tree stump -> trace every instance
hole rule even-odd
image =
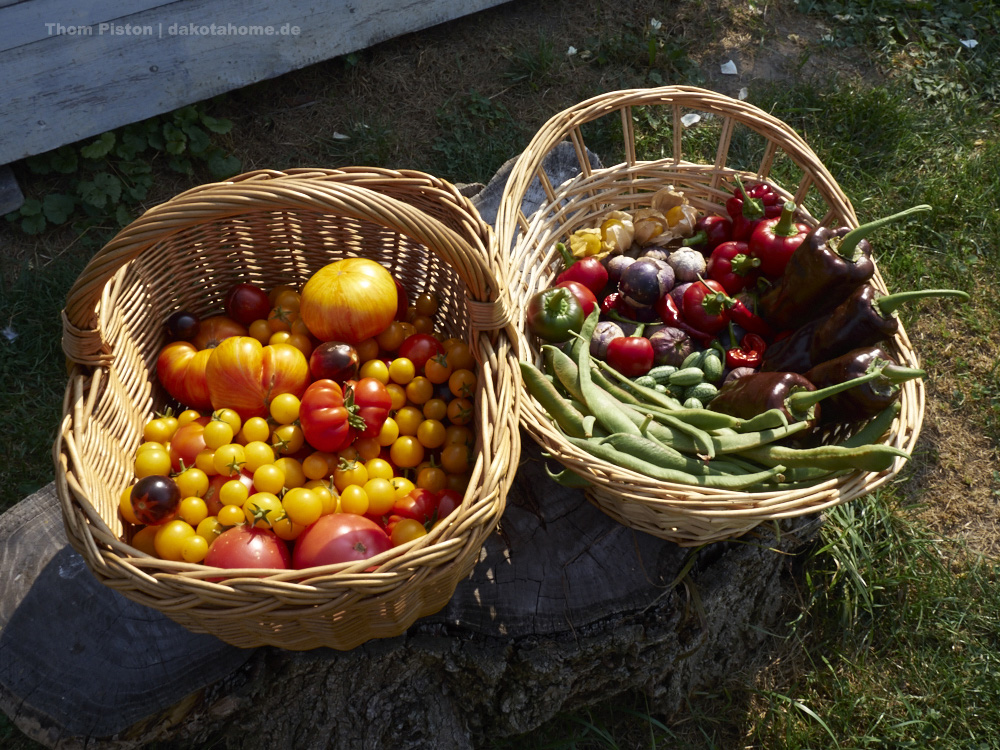
[[[94,580],[82,559],[67,545],[52,484],[0,516],[0,551],[5,575],[0,581],[0,706],[25,734],[49,748],[138,748],[154,741],[187,748],[212,738],[243,748],[473,748],[484,739],[528,732],[561,712],[597,703],[631,690],[644,691],[657,710],[668,714],[680,709],[690,692],[716,686],[768,649],[768,636],[787,601],[790,581],[787,555],[811,538],[819,520],[803,518],[776,537],[770,527],[760,527],[741,539],[691,550],[622,526],[585,501],[582,491],[563,488],[547,478],[537,448],[527,439],[500,532],[489,539],[480,562],[443,611],[419,621],[400,637],[369,642],[349,652],[324,649],[297,653],[276,648],[236,649],[211,636],[192,634],[158,612],[132,602]]]

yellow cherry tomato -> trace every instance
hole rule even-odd
[[[369,501],[366,493],[362,486],[355,484],[347,485],[341,492],[340,497],[340,508],[342,512],[362,515],[368,512],[369,506]]]

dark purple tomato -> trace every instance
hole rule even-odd
[[[164,326],[167,336],[172,340],[183,340],[187,341],[193,339],[199,331],[200,323],[200,318],[193,313],[184,310],[180,310],[171,314],[166,320]]]
[[[181,500],[181,492],[177,485],[172,478],[162,475],[151,475],[139,479],[134,486],[131,493],[131,503],[136,519],[145,525],[158,525],[168,522],[177,516]]]

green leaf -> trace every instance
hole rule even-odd
[[[43,202],[43,209],[46,219],[53,224],[60,225],[66,222],[73,213],[76,205],[76,201],[74,197],[70,195],[58,193],[53,193],[45,196]]]
[[[202,114],[201,118],[201,122],[204,127],[211,132],[219,134],[227,134],[232,128],[233,124],[230,120],[223,118],[216,118],[206,114]]]
[[[154,118],[146,122],[146,135],[148,146],[158,151],[163,151],[165,148],[166,140],[160,122],[159,118]]]
[[[116,211],[116,220],[119,226],[123,227],[131,223],[133,217],[131,211],[123,204],[118,204]]]
[[[175,157],[168,160],[168,164],[169,168],[176,172],[187,175],[193,175],[194,169],[190,159],[186,158],[179,158]]]
[[[28,157],[25,161],[30,171],[35,174],[42,175],[46,175],[52,173],[52,167],[50,162],[50,158],[48,154],[40,154]]]
[[[187,137],[183,131],[173,124],[168,122],[163,125],[163,134],[165,138],[165,144],[164,148],[167,153],[177,155],[183,153],[187,145]]]
[[[20,208],[20,216],[37,216],[42,214],[42,204],[37,198],[29,198],[25,200]]]
[[[225,154],[223,151],[219,150],[208,158],[206,163],[210,172],[215,179],[222,180],[226,179],[240,173],[242,169],[242,161],[236,156]]]
[[[175,111],[172,116],[173,121],[178,127],[182,128],[198,121],[199,115],[197,108],[191,104]]]
[[[120,141],[115,150],[115,154],[120,158],[128,161],[132,160],[146,149],[147,145],[147,140],[144,134],[133,129],[130,129],[123,132]]]
[[[189,149],[192,154],[200,154],[206,150],[211,144],[211,140],[207,132],[196,125],[187,125],[182,129],[188,138],[188,145]]]
[[[43,214],[24,216],[21,222],[21,229],[27,234],[32,235],[36,235],[42,232],[46,226],[46,220]]]
[[[77,151],[72,147],[67,145],[62,147],[51,153],[49,161],[53,170],[61,174],[71,174],[77,171],[78,167],[78,162]]]
[[[102,172],[94,175],[94,182],[107,196],[112,202],[116,202],[120,199],[122,190],[122,184],[120,179],[116,176],[107,172]]]
[[[99,159],[110,153],[116,142],[116,136],[114,132],[106,132],[100,136],[94,141],[80,150],[81,155],[88,159]]]

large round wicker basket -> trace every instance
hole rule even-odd
[[[506,257],[499,257],[492,230],[453,185],[420,172],[353,168],[341,170],[260,171],[192,189],[150,210],[125,228],[92,259],[68,294],[64,316],[64,349],[72,365],[59,435],[54,448],[57,487],[69,540],[100,581],[136,602],[155,608],[192,631],[210,633],[240,648],[270,645],[296,650],[326,647],[347,650],[372,639],[399,635],[417,619],[442,609],[479,559],[483,542],[498,526],[519,453],[517,367],[505,289]],[[165,316],[181,308],[201,314],[220,312],[227,288],[238,281],[253,281],[268,289],[277,284],[300,284],[323,265],[344,257],[368,257],[385,266],[413,295],[431,289],[440,297],[440,317],[448,334],[468,340],[477,358],[479,379],[474,401],[477,442],[471,479],[460,508],[424,537],[365,561],[300,570],[264,570],[259,575],[218,580],[218,568],[151,558],[128,544],[116,497],[131,481],[134,454],[145,422],[170,401],[154,375]]]
[[[515,164],[500,203],[496,228],[500,246],[511,250],[511,296],[519,322],[519,357],[541,363],[539,343],[524,327],[524,306],[534,293],[549,286],[563,265],[554,245],[580,228],[598,227],[607,211],[649,207],[652,193],[671,184],[701,211],[725,215],[725,200],[731,196],[737,174],[741,180],[767,179],[784,197],[798,204],[808,224],[857,227],[858,221],[851,203],[807,143],[783,121],[745,102],[699,88],[672,86],[606,93],[568,108],[544,124]],[[814,513],[863,495],[888,482],[902,467],[906,459],[897,458],[890,469],[879,473],[858,471],[793,491],[735,492],[667,483],[601,461],[566,441],[538,402],[526,396],[521,409],[521,424],[546,453],[589,482],[587,497],[601,509],[624,524],[683,545],[696,545],[737,537],[763,522]],[[924,407],[923,382],[913,379],[902,387],[901,412],[881,441],[910,452],[918,438]],[[560,185],[551,184],[545,165],[556,148],[568,142],[576,154],[580,173]],[[902,328],[889,347],[902,364],[916,368],[918,359]],[[607,163],[598,144],[591,148],[587,143],[614,144],[621,162],[595,169],[593,155]],[[883,293],[888,291],[878,270],[872,282]],[[651,138],[650,130],[670,131],[667,137]]]

